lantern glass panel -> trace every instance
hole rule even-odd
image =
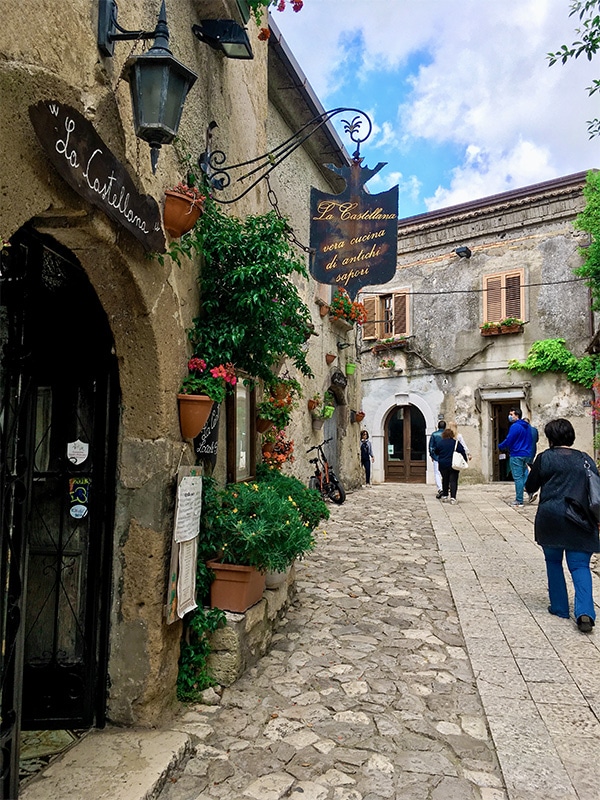
[[[174,136],[178,128],[185,100],[187,95],[189,82],[186,76],[171,70],[169,75],[168,88],[165,98],[164,111],[162,121],[165,127],[173,131]]]

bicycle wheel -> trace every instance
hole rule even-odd
[[[346,494],[344,488],[340,482],[336,479],[332,479],[329,484],[328,491],[329,498],[336,504],[340,505],[344,502],[346,498]]]
[[[309,480],[308,487],[310,489],[314,489],[318,491],[320,491],[319,482],[316,476],[312,476]]]

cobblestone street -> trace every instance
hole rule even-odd
[[[543,556],[531,538],[535,504],[519,511],[509,507],[513,486],[460,487],[458,506],[440,504],[431,488],[390,484],[352,493],[342,507],[334,507],[316,550],[298,569],[298,596],[275,636],[272,651],[219,698],[209,690],[210,705],[197,706],[185,715],[185,726],[202,740],[194,756],[162,792],[160,800],[194,800],[202,798],[252,798],[266,800],[297,796],[309,800],[472,800],[597,799],[597,783],[586,767],[600,757],[598,650],[594,638],[581,635],[573,622],[548,615]]]

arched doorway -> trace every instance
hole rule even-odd
[[[387,415],[384,424],[384,472],[386,481],[409,483],[425,483],[427,466],[427,443],[425,418],[420,410],[414,405],[395,406]]]
[[[0,661],[1,746],[4,762],[0,797],[16,797],[20,730],[72,729],[104,724],[118,412],[117,372],[110,326],[87,276],[73,255],[53,240],[25,230],[14,236],[0,263],[0,540],[2,549],[0,607],[2,646]]]

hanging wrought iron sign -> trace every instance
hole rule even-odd
[[[311,251],[310,272],[317,282],[343,287],[353,300],[361,286],[383,284],[392,279],[396,270],[398,203],[398,185],[385,192],[374,195],[365,191],[365,183],[382,169],[386,162],[381,162],[373,169],[363,167],[360,155],[360,145],[370,134],[371,127],[369,118],[364,115],[370,126],[365,136],[360,136],[361,119],[357,117],[350,121],[344,121],[346,131],[357,145],[351,165],[339,168],[328,164],[329,169],[343,178],[347,184],[344,191],[337,195],[327,194],[313,187],[311,191],[310,244]]]
[[[29,115],[36,134],[49,159],[64,180],[79,194],[133,234],[143,245],[146,251],[165,252],[165,242],[158,205],[152,197],[139,192],[125,168],[110,150],[87,119],[74,108],[52,100],[45,100],[29,107]]]

